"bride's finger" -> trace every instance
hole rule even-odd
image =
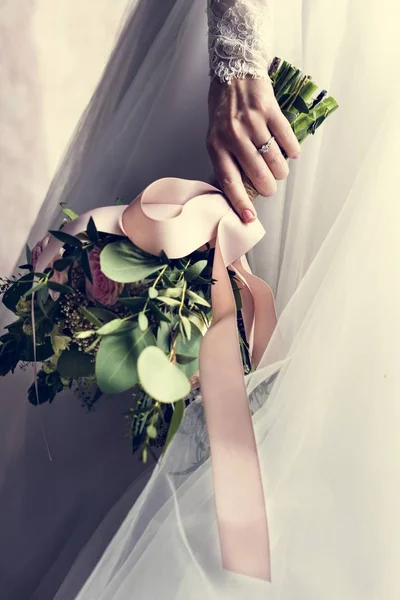
[[[276,180],[283,180],[289,175],[289,168],[287,162],[284,157],[278,144],[275,139],[272,139],[272,134],[266,126],[257,127],[252,137],[252,140],[256,148],[259,149],[264,145],[270,142],[269,146],[265,152],[261,154],[259,153],[262,158],[266,163]]]
[[[256,217],[256,212],[254,206],[250,200],[243,183],[242,177],[239,169],[232,156],[224,149],[217,149],[210,147],[208,149],[213,165],[216,179],[220,187],[242,220],[246,223],[254,221]]]
[[[289,158],[295,159],[299,157],[301,150],[300,145],[295,135],[289,122],[278,107],[275,110],[271,111],[268,117],[268,129],[271,131],[280,147],[284,150]]]
[[[260,195],[265,197],[269,197],[275,194],[277,190],[277,186],[275,178],[270,169],[256,147],[248,137],[244,135],[232,151],[233,151],[241,167]]]

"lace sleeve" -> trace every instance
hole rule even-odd
[[[208,34],[208,43],[210,63],[210,77],[218,77],[220,81],[230,83],[233,78],[244,78],[248,76],[255,78],[266,77],[271,56],[271,4],[272,0],[207,0]]]

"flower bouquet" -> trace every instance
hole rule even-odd
[[[27,247],[26,263],[18,268],[26,273],[13,278],[1,280],[2,303],[18,317],[0,338],[0,375],[4,376],[21,365],[33,362],[35,370],[34,381],[28,391],[28,400],[35,405],[52,402],[60,391],[72,388],[80,394],[86,407],[91,409],[103,394],[117,394],[131,389],[136,400],[128,417],[133,450],[140,450],[144,461],[156,446],[166,448],[179,426],[192,390],[199,388],[199,361],[200,345],[212,322],[212,293],[216,280],[215,261],[219,246],[215,244],[216,234],[208,234],[191,252],[169,254],[167,248],[138,243],[120,226],[104,227],[93,211],[84,222],[73,210],[62,206],[65,218],[59,230],[53,230],[30,251]],[[287,62],[275,59],[271,66],[270,74],[278,101],[300,142],[315,131],[338,106],[324,91],[315,96],[318,87],[313,81]],[[225,261],[226,273],[233,293],[242,364],[245,372],[249,372],[253,364],[242,294],[247,279],[237,269]],[[253,231],[258,225],[244,226],[221,198],[221,220],[228,213],[235,227]],[[204,193],[222,196],[220,191],[204,183],[205,189],[197,181],[196,200]],[[112,206],[121,218],[131,207]],[[248,180],[246,184],[249,195],[254,197],[256,193]],[[171,217],[176,217],[175,204],[167,205]],[[246,251],[262,236],[259,230]],[[141,228],[136,214],[135,227]],[[162,222],[157,215],[153,223]]]

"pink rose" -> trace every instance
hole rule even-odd
[[[123,284],[118,283],[111,280],[101,271],[100,262],[100,256],[101,248],[96,247],[89,253],[89,261],[93,282],[92,284],[86,278],[86,293],[89,300],[98,302],[106,306],[111,306],[116,303],[123,289]]]
[[[35,271],[40,256],[47,246],[51,238],[50,234],[47,234],[42,240],[35,245],[31,252],[31,261],[34,271]],[[51,280],[52,281],[61,284],[65,284],[68,279],[68,269],[61,272],[55,270]],[[53,268],[54,262],[62,257],[61,250],[53,259],[48,266],[49,268]],[[49,290],[50,295],[54,301],[57,301],[61,293]]]

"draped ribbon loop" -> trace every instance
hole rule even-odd
[[[212,287],[212,324],[202,340],[199,361],[201,387],[210,442],[217,516],[223,566],[231,571],[270,581],[270,565],[268,531],[266,509],[258,455],[244,378],[237,327],[236,307],[227,267],[232,267],[243,285],[242,294],[244,322],[253,362],[257,366],[265,350],[276,324],[276,313],[272,292],[266,283],[252,275],[244,255],[266,234],[259,220],[249,224],[242,223],[219,189],[207,183],[166,177],[150,184],[130,205],[98,208],[88,212],[64,226],[63,231],[75,235],[86,230],[88,220],[92,217],[99,231],[128,237],[135,245],[152,254],[159,255],[162,250],[171,258],[180,258],[188,255],[208,242],[216,243],[212,277],[217,281]],[[39,258],[37,270],[42,271],[56,256],[63,244],[53,237]]]

